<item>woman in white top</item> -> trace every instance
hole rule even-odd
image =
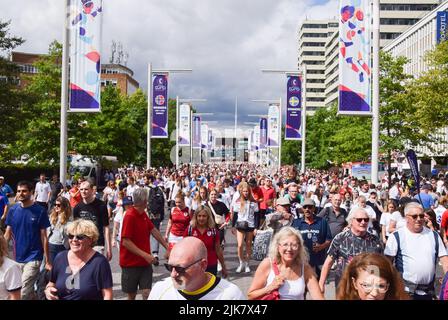
[[[388,238],[390,234],[389,229],[391,220],[393,215],[397,210],[396,203],[392,200],[388,200],[387,205],[387,210],[384,211],[381,216],[380,223],[382,230],[381,238],[384,244],[386,243]]]
[[[0,231],[0,300],[19,300],[21,297],[22,279],[22,273],[19,264],[12,260],[7,257],[8,253],[7,245],[2,233]]]
[[[392,215],[390,219],[389,229],[389,234],[391,234],[395,231],[401,228],[406,226],[406,219],[404,216],[404,211],[403,213],[404,208],[399,208],[399,210],[395,211]]]
[[[300,232],[291,227],[283,227],[274,237],[271,243],[269,253],[269,257],[264,259],[257,268],[254,278],[248,292],[248,300],[258,299],[278,289],[281,300],[304,300],[306,288],[313,300],[323,300],[324,296],[320,290],[316,276],[312,268],[308,263],[309,258],[301,236]],[[278,275],[275,274],[273,267],[274,262],[278,268]]]
[[[256,233],[255,224],[255,214],[258,214],[259,209],[257,204],[252,195],[249,185],[245,182],[241,182],[238,188],[241,196],[233,203],[231,209],[232,233],[237,235],[239,265],[235,272],[239,273],[244,270],[248,274],[250,271],[249,262],[252,251],[252,241],[254,237],[254,230]],[[246,251],[244,255],[243,251],[244,251],[243,245],[244,241]]]

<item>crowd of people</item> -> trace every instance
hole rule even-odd
[[[121,269],[121,289],[131,301],[140,293],[143,299],[173,299],[178,300],[219,299],[282,300],[325,299],[329,282],[334,282],[336,300],[396,300],[400,299],[431,300],[448,296],[447,280],[435,277],[442,268],[442,278],[448,271],[447,237],[448,225],[448,176],[443,173],[422,180],[418,186],[412,178],[395,173],[391,178],[384,176],[377,185],[339,172],[309,170],[300,174],[294,166],[284,166],[276,170],[252,164],[226,164],[222,163],[141,170],[124,168],[104,175],[108,185],[99,193],[92,181],[72,178],[68,188],[59,182],[55,174],[48,183],[43,173],[35,185],[27,181],[20,181],[15,191],[0,176],[0,299],[37,299],[41,275],[48,275],[43,292],[47,300],[113,300],[113,282],[110,262],[116,251]],[[246,293],[226,278],[231,273],[252,275],[252,283]],[[162,260],[166,260],[167,278],[153,284],[153,266],[159,266]],[[265,239],[263,257],[254,262],[255,243]],[[239,258],[235,270],[229,268],[229,250]],[[236,249],[225,245],[229,237],[236,237]],[[159,246],[165,247],[165,256],[159,256]],[[261,237],[264,231],[272,232],[270,237]]]

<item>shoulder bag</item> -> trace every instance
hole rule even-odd
[[[256,299],[257,300],[280,300],[280,296],[278,288]],[[275,275],[279,275],[279,270],[276,262],[274,260],[271,265]]]

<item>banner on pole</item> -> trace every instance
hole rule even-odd
[[[168,138],[168,77],[167,75],[155,75],[153,78],[153,87],[152,122],[152,131],[151,138]]]
[[[186,104],[181,104],[179,107],[179,126],[178,145],[181,146],[190,146],[190,134],[191,128],[190,130],[191,122],[191,116],[190,105]]]
[[[208,125],[203,123],[201,123],[201,149],[207,149],[208,143]]]
[[[441,42],[446,41],[448,37],[447,29],[448,19],[448,11],[440,11],[438,12],[437,13],[437,19],[436,28],[437,32],[436,35],[437,45]]]
[[[280,115],[279,106],[276,104],[272,104],[269,106],[268,113],[268,146],[271,147],[278,147],[279,145],[280,131],[280,123],[279,125]]]
[[[259,145],[261,150],[266,150],[267,146],[268,129],[267,124],[267,118],[263,118],[265,117],[261,118],[260,119],[260,143]]]
[[[69,108],[71,112],[100,112],[101,72],[101,63],[100,55],[102,32],[102,0],[71,0],[67,22],[67,26],[70,30],[69,43],[70,69],[70,81]]]
[[[338,114],[353,115],[371,115],[371,22],[372,16],[371,15],[370,0],[340,0],[339,43],[339,99]]]
[[[213,145],[213,134],[212,130],[208,130],[208,140],[207,149],[208,151],[212,151]]]
[[[302,81],[300,76],[289,76],[287,83],[287,89],[286,112],[286,117],[285,140],[301,140],[302,136],[301,133],[301,129],[302,97]]]
[[[256,125],[254,129],[254,134],[253,138],[254,150],[255,151],[259,150],[260,146],[260,126],[258,125]]]
[[[195,149],[201,149],[201,120],[200,116],[193,116],[193,123],[192,128],[193,126],[192,143],[192,148]]]
[[[414,150],[411,149],[407,151],[406,156],[408,162],[413,176],[417,187],[418,193],[420,193],[420,177],[418,167],[417,157]]]

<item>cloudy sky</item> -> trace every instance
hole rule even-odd
[[[261,69],[297,70],[298,26],[306,19],[321,19],[334,18],[337,13],[338,0],[225,0],[219,1],[202,0],[103,0],[104,14],[102,56],[103,63],[109,60],[112,39],[122,43],[125,51],[130,55],[127,66],[134,70],[134,76],[146,92],[147,84],[147,66],[150,61],[155,69],[192,68],[192,73],[174,74],[170,77],[169,92],[170,97],[208,99],[196,105],[198,112],[209,112],[215,115],[204,117],[204,120],[217,121],[212,127],[234,126],[235,97],[238,97],[238,125],[244,127],[244,122],[255,122],[257,118],[246,115],[267,113],[267,105],[253,102],[252,99],[285,99],[286,77],[276,74],[262,74]],[[17,51],[37,53],[47,53],[48,45],[54,39],[61,41],[63,20],[63,0],[19,0],[12,5],[10,0],[0,0],[0,20],[11,20],[10,33],[22,37],[27,41]]]

